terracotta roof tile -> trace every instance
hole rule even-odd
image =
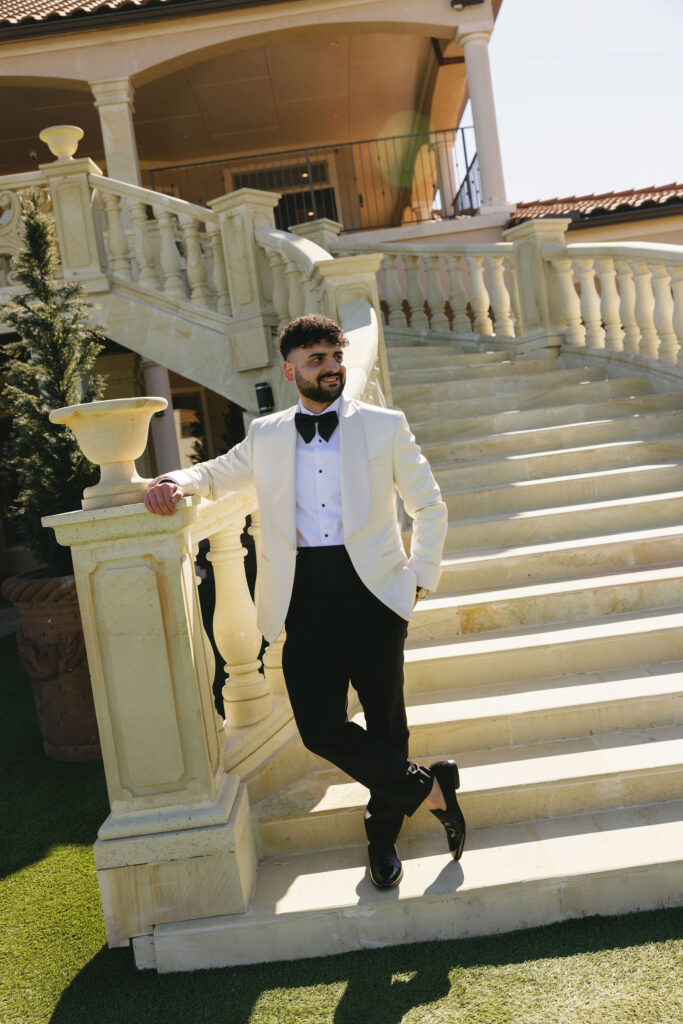
[[[77,14],[83,15],[98,11],[115,10],[127,7],[141,7],[174,2],[171,0],[0,0],[0,24],[18,24],[44,21],[50,18],[65,18]]]
[[[513,217],[515,221],[546,216],[574,215],[577,219],[636,209],[641,207],[648,208],[660,207],[668,203],[683,203],[683,184],[672,183],[666,185],[588,195],[518,203]]]

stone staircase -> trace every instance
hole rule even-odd
[[[160,971],[303,957],[379,945],[498,932],[575,916],[653,908],[681,901],[683,884],[683,391],[655,393],[645,377],[606,379],[601,366],[566,366],[562,359],[532,358],[511,361],[505,349],[487,352],[451,342],[448,347],[403,345],[388,349],[395,405],[403,407],[440,484],[450,515],[440,591],[418,605],[406,648],[406,687],[412,755],[424,763],[449,755],[461,766],[462,804],[471,831],[461,864],[450,861],[440,825],[422,808],[406,823],[399,845],[406,872],[400,887],[386,892],[374,890],[367,875],[362,816],[367,791],[311,756],[308,770],[273,794],[257,776],[248,784],[262,860],[249,912],[155,928],[154,961]]]

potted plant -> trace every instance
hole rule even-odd
[[[23,249],[14,261],[15,278],[25,290],[0,306],[0,318],[17,332],[3,347],[6,356],[2,401],[13,417],[5,465],[18,484],[19,494],[9,514],[16,521],[18,532],[40,566],[35,572],[6,579],[1,594],[19,608],[23,620],[17,635],[22,667],[31,680],[45,751],[49,757],[61,760],[94,760],[101,756],[70,551],[56,543],[53,531],[42,528],[40,516],[79,509],[84,488],[97,482],[98,468],[86,459],[71,432],[49,421],[50,410],[99,399],[105,382],[91,371],[102,347],[103,333],[88,324],[90,308],[82,284],[57,279],[59,259],[52,220],[43,211],[44,195],[34,190],[23,199]]]

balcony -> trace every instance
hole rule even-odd
[[[266,153],[148,169],[146,173],[148,188],[204,206],[212,199],[244,187],[281,193],[281,199],[275,211],[276,224],[281,229],[310,220],[325,218],[342,222],[347,233],[475,214],[481,205],[481,185],[472,127],[468,127]]]

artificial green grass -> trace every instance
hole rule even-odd
[[[101,764],[60,764],[44,758],[28,683],[18,671],[14,636],[0,641],[4,713],[0,729],[0,767],[3,782],[0,809],[3,842],[0,866],[0,1024],[326,1024],[621,1024],[679,1024],[683,1019],[683,910],[673,910],[608,918],[591,918],[500,936],[363,951],[328,958],[163,976],[134,969],[132,949],[107,950],[91,847],[108,807]]]

